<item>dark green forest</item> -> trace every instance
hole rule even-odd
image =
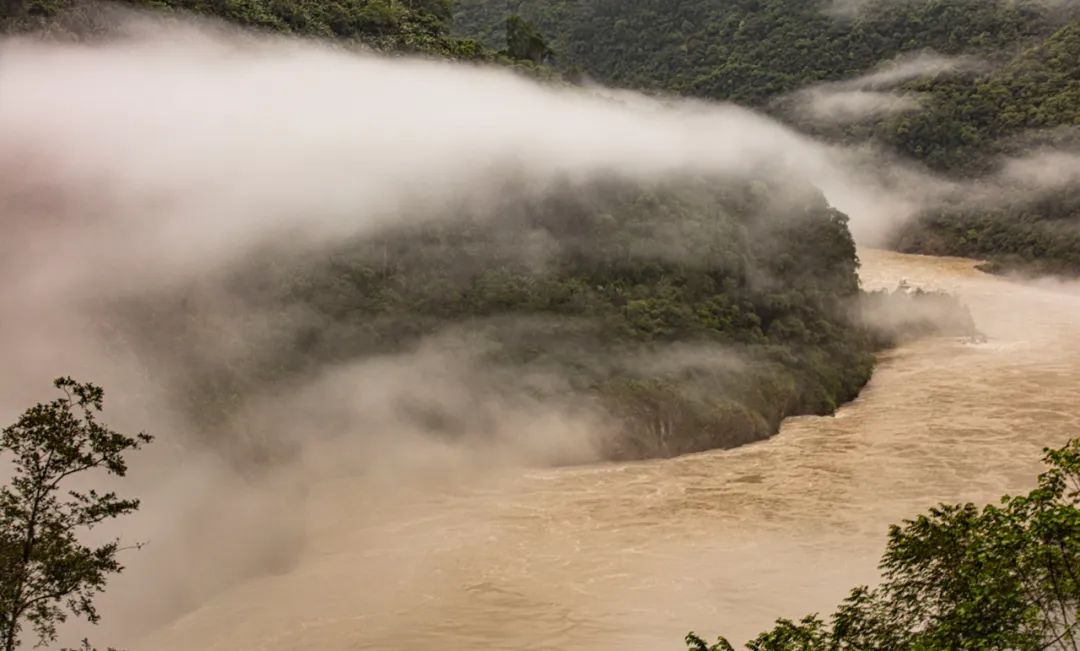
[[[468,341],[482,341],[480,362],[493,368],[561,378],[562,382],[538,397],[558,403],[583,396],[618,423],[602,450],[608,458],[644,458],[738,445],[772,435],[786,415],[825,414],[856,395],[873,370],[873,351],[934,322],[915,319],[894,331],[868,327],[858,311],[864,300],[858,286],[855,250],[844,217],[813,192],[797,202],[776,203],[776,186],[760,181],[745,186],[711,179],[680,178],[648,185],[617,179],[563,185],[533,200],[508,187],[496,209],[455,214],[453,220],[401,228],[337,246],[331,253],[285,259],[269,250],[233,276],[228,290],[248,303],[275,311],[276,345],[227,364],[194,366],[177,393],[191,401],[191,411],[211,420],[224,418],[252,395],[335,362],[415,349],[427,336],[468,332]],[[157,335],[144,343],[146,355],[185,358],[190,345],[205,335],[198,315],[182,307],[198,299],[195,294],[155,298],[121,306],[127,318],[120,326]],[[426,427],[454,437],[459,424],[422,405]],[[962,318],[951,326],[956,335],[975,331],[965,311],[949,303]]]
[[[757,108],[805,128],[798,116],[786,111],[786,94],[812,85],[857,77],[903,54],[931,51],[944,55],[971,55],[986,65],[960,76],[936,75],[903,83],[898,89],[922,97],[920,110],[895,115],[816,134],[850,143],[867,141],[951,178],[969,179],[993,173],[1003,156],[1014,156],[1041,146],[1076,148],[1080,113],[1080,29],[1075,7],[1026,1],[936,0],[861,3],[858,13],[838,16],[827,3],[786,0],[695,1],[671,3],[654,0],[556,0],[458,0],[454,28],[487,43],[498,43],[507,14],[531,20],[553,45],[555,66],[607,83],[644,90],[730,101]],[[930,213],[895,235],[900,250],[975,256],[995,260],[994,268],[1080,273],[1080,252],[1074,232],[1080,227],[1080,215],[1070,203],[1042,199],[1032,202],[1009,200],[991,211],[963,209]]]
[[[503,41],[505,17],[516,14],[534,23],[550,41],[560,67],[580,66],[596,81],[645,90],[657,90],[757,106],[765,105],[771,98],[815,82],[842,79],[859,74],[903,52],[929,47],[944,54],[957,54],[975,47],[995,52],[1046,34],[1052,19],[1033,4],[1002,5],[975,0],[879,2],[854,18],[838,18],[828,13],[826,3],[792,0],[735,0],[728,2],[705,0],[672,3],[659,0],[557,0],[551,3],[531,0],[458,0],[455,6],[455,29],[495,46]]]
[[[172,387],[194,422],[216,432],[247,405],[311,376],[327,365],[415,351],[433,336],[481,342],[478,361],[489,368],[559,377],[563,382],[528,387],[544,400],[580,396],[612,418],[603,453],[609,459],[641,459],[738,445],[768,437],[791,414],[827,414],[856,395],[871,375],[875,352],[907,336],[977,334],[969,313],[950,296],[916,291],[863,293],[848,220],[814,190],[766,177],[744,180],[678,176],[645,183],[621,178],[568,179],[537,194],[508,181],[493,206],[447,205],[371,235],[311,251],[268,248],[234,264],[224,276],[100,304],[100,321],[116,346],[131,348],[152,367],[183,368]],[[124,4],[174,17],[189,11],[260,30],[367,46],[390,54],[416,54],[493,62],[543,76],[544,66],[625,86],[735,101],[783,115],[777,98],[811,83],[849,78],[905,52],[928,48],[947,54],[978,53],[995,66],[963,79],[923,79],[909,85],[929,98],[923,110],[829,134],[837,139],[867,138],[949,176],[970,179],[992,171],[994,157],[1048,144],[1067,145],[1080,118],[1080,28],[1067,17],[1025,2],[938,0],[872,4],[860,14],[840,17],[798,0],[735,0],[721,4],[648,0],[462,0],[457,34],[448,0],[127,0]],[[1076,605],[1080,599],[1080,442],[1046,453],[1047,469],[1032,492],[991,506],[943,505],[891,529],[878,588],[857,587],[832,616],[780,621],[747,646],[760,651],[858,649],[1039,649],[1077,643]],[[1054,194],[939,210],[896,236],[900,249],[990,257],[995,270],[1023,268],[1060,273],[1080,272],[1080,203],[1068,187]],[[33,408],[4,432],[4,447],[18,451],[16,486],[58,485],[38,468],[52,446],[80,471],[102,465],[121,477],[126,470],[123,453],[151,440],[144,434],[128,437],[98,425],[90,413],[102,410],[102,390],[61,377],[55,386],[75,394]],[[133,512],[139,502],[91,492],[60,502],[50,496],[48,553],[32,560],[49,568],[45,596],[18,588],[5,617],[7,647],[14,648],[23,604],[80,595],[73,613],[97,620],[91,599],[120,567],[115,542],[95,550],[77,545],[73,528]],[[58,39],[108,36],[112,10],[76,0],[0,0],[0,29]],[[192,354],[218,327],[199,308],[207,283],[265,324],[271,342],[223,360]],[[433,404],[408,405],[432,434],[454,437],[462,428]],[[28,618],[41,639],[50,642],[66,614],[49,604]],[[7,519],[19,526],[39,509],[7,498]],[[734,651],[727,639],[711,644],[692,634],[685,639],[691,651]],[[8,578],[25,573],[32,550],[26,545]],[[254,440],[249,454],[273,454],[272,441]]]
[[[306,1],[284,0],[118,0],[108,3],[79,0],[3,0],[0,4],[0,24],[5,32],[35,32],[49,34],[93,35],[97,31],[108,32],[116,18],[109,7],[125,7],[152,12],[160,16],[191,14],[219,19],[251,29],[358,44],[389,53],[426,54],[461,59],[482,60],[494,58],[494,52],[478,46],[474,40],[454,38],[448,32],[451,15],[451,0],[334,0]]]
[[[772,435],[786,415],[828,413],[855,396],[872,373],[873,352],[898,337],[934,329],[918,316],[898,328],[870,326],[861,315],[869,300],[949,300],[931,296],[863,297],[857,280],[858,261],[845,216],[830,208],[817,190],[791,188],[767,177],[752,182],[697,178],[673,178],[647,185],[616,178],[587,181],[569,180],[537,197],[508,185],[496,209],[451,208],[369,238],[339,243],[329,254],[300,256],[271,251],[238,267],[222,284],[236,299],[273,317],[274,344],[230,360],[192,359],[190,352],[206,334],[197,287],[111,305],[101,317],[125,344],[149,360],[189,369],[176,388],[192,415],[212,430],[254,397],[271,393],[326,364],[411,351],[430,337],[464,329],[487,341],[483,362],[495,368],[517,368],[561,377],[560,392],[582,395],[616,422],[603,454],[612,458],[645,458],[741,444]],[[276,32],[332,38],[389,51],[520,60],[533,68],[551,59],[549,47],[530,24],[510,21],[511,37],[502,51],[449,36],[449,6],[442,1],[385,2],[381,0],[321,2],[171,0],[127,2],[141,9],[186,10]],[[108,28],[99,6],[58,0],[6,3],[5,22],[9,30],[78,37]],[[705,351],[683,364],[641,364],[674,349],[725,351],[724,363],[709,363]],[[424,413],[426,426],[453,436],[458,426],[438,413]],[[949,303],[960,317],[949,326],[955,335],[974,332],[970,319],[960,307]]]
[[[947,209],[923,216],[916,226],[903,230],[895,240],[895,247],[904,252],[950,255],[989,259],[981,268],[990,272],[1030,275],[1047,274],[1074,278],[1080,271],[1080,204],[1075,186],[1070,185],[1036,198],[1010,198],[1006,193],[995,204]]]

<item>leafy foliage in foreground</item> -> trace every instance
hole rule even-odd
[[[1080,648],[1080,439],[1058,450],[1046,450],[1047,471],[1039,477],[1037,487],[1025,496],[1005,496],[999,504],[979,508],[972,504],[939,506],[890,530],[887,549],[880,564],[884,579],[878,588],[857,587],[827,622],[814,614],[796,622],[780,619],[774,627],[746,645],[752,651],[834,651],[864,649],[947,651],[1031,651]],[[686,639],[690,651],[735,651],[732,645],[722,638],[713,646],[691,633]]]
[[[115,493],[72,489],[71,480],[98,471],[123,478],[127,470],[126,454],[153,440],[143,432],[131,437],[109,429],[96,420],[103,407],[103,391],[94,385],[78,383],[69,378],[59,378],[54,383],[64,396],[30,408],[0,434],[0,454],[11,462],[14,473],[8,484],[0,488],[0,646],[9,651],[20,645],[20,632],[27,626],[44,646],[56,641],[57,626],[73,615],[97,624],[99,617],[93,599],[105,586],[110,575],[123,571],[117,556],[121,549],[118,539],[96,546],[87,546],[81,538],[98,524],[136,511],[140,501],[121,498]]]

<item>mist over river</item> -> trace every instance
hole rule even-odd
[[[497,475],[433,477],[401,490],[338,478],[316,485],[307,497],[307,539],[300,559],[279,573],[241,582],[142,640],[125,641],[138,649],[198,651],[391,649],[678,649],[686,631],[741,641],[766,628],[775,617],[829,611],[857,583],[874,581],[888,525],[940,501],[987,501],[1031,485],[1044,446],[1057,445],[1080,432],[1076,398],[1080,393],[1080,293],[1075,286],[1021,284],[977,272],[972,261],[862,250],[862,280],[865,288],[895,287],[902,278],[916,286],[958,293],[971,309],[986,343],[930,338],[886,352],[862,396],[833,417],[790,418],[776,438],[746,447],[659,461],[541,470],[508,469]]]

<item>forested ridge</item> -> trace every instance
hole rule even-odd
[[[919,136],[895,139],[900,148],[914,155],[924,155],[937,169],[984,170],[995,160],[1032,150],[1043,153],[1054,150],[1075,154],[1078,144],[1077,133],[1080,123],[1080,25],[1077,21],[1057,30],[1050,37],[1026,49],[1001,68],[974,83],[959,81],[943,82],[940,91],[935,91],[926,112],[904,118],[898,131]],[[895,243],[900,250],[988,258],[990,270],[1056,274],[1074,276],[1080,273],[1080,208],[1075,158],[1047,159],[1043,173],[1060,177],[1058,186],[1032,193],[1020,183],[1003,187],[1000,199],[993,204],[934,211],[900,233]],[[921,140],[938,143],[934,148],[913,144]]]
[[[528,0],[460,0],[456,6],[456,30],[487,42],[498,41],[506,15],[519,15],[534,22],[553,46],[556,65],[620,86],[731,101],[759,108],[821,136],[848,142],[868,141],[949,177],[965,180],[994,173],[1004,156],[1015,156],[1038,147],[1076,148],[1080,111],[1080,29],[1075,6],[1024,1],[934,0],[859,3],[856,12],[837,13],[835,4],[789,0],[700,1],[667,3],[656,0],[587,0],[543,2]],[[1071,204],[1041,197],[1037,201],[1009,200],[987,212],[984,208],[936,211],[897,233],[896,245],[903,250],[994,258],[997,267],[1080,273],[1080,241],[1076,236],[1080,216]],[[828,128],[806,124],[798,112],[789,111],[791,93],[814,85],[858,77],[900,57],[928,51],[947,56],[965,55],[981,64],[961,74],[931,74],[899,83],[896,90],[919,98],[919,108]]]
[[[224,20],[250,29],[361,44],[384,52],[417,53],[468,59],[490,59],[495,53],[478,46],[474,40],[455,38],[449,35],[447,28],[451,18],[450,0],[334,0],[297,2],[293,0],[115,0],[109,3],[80,0],[4,0],[0,5],[0,24],[6,32],[84,32],[92,34],[96,30],[108,30],[111,22],[110,6],[157,12],[161,15],[191,14]]]
[[[975,78],[946,78],[912,83],[912,89],[926,93],[928,100],[925,110],[906,115],[889,125],[884,135],[902,153],[924,162],[937,170],[959,174],[983,171],[993,162],[992,155],[1018,154],[1034,145],[1058,145],[1073,142],[1076,135],[1064,128],[1080,125],[1080,23],[1072,22],[1056,30],[1046,38],[1020,50],[1003,65]]]
[[[511,402],[518,394],[546,405],[599,413],[600,454],[606,459],[643,459],[739,445],[771,436],[788,415],[830,413],[857,394],[870,377],[876,351],[910,335],[977,335],[970,314],[952,296],[906,289],[868,293],[860,289],[856,251],[846,216],[829,205],[820,191],[763,173],[739,178],[676,174],[647,181],[615,175],[561,178],[541,188],[502,169],[501,186],[483,201],[403,204],[390,225],[327,245],[273,240],[225,266],[146,289],[86,301],[95,333],[163,385],[188,427],[236,464],[228,471],[272,474],[297,440],[272,440],[261,425],[289,411],[304,433],[322,425],[341,430],[335,398],[360,404],[359,383],[340,394],[325,390],[335,368],[382,359],[382,373],[437,347],[437,363],[474,392],[452,410],[425,379],[416,393],[381,393],[365,404],[388,401],[395,435],[415,427],[438,442],[466,437],[498,444],[489,403]],[[841,21],[811,5],[767,0],[738,0],[730,17],[686,14],[679,4],[612,2],[615,52],[611,82],[738,100],[783,115],[782,96],[809,83],[840,80],[872,69],[878,60],[927,46],[948,54],[976,50],[996,64],[963,79],[930,78],[907,84],[928,98],[922,112],[847,125],[823,136],[847,141],[869,137],[948,175],[970,179],[986,172],[993,157],[1041,145],[1069,144],[1077,99],[1077,27],[1032,5],[960,0],[900,3]],[[856,587],[832,616],[783,620],[748,644],[748,649],[1043,649],[1077,643],[1080,558],[1080,442],[1046,452],[1047,469],[1030,494],[1003,498],[999,506],[943,505],[890,529],[879,588]],[[125,435],[98,422],[105,392],[63,376],[54,382],[62,396],[30,408],[0,435],[13,470],[10,487],[2,487],[3,601],[0,606],[0,643],[12,650],[29,634],[50,645],[67,619],[99,620],[94,600],[121,566],[119,538],[88,548],[81,530],[135,512],[140,502],[111,492],[67,491],[60,480],[87,470],[125,476],[126,455],[153,441],[147,433]],[[573,77],[589,64],[564,57],[543,35],[553,19],[585,5],[551,2],[552,15],[507,19],[508,34],[485,43],[450,33],[451,6],[441,0],[129,0],[119,3],[162,16],[203,15],[259,31],[323,39],[382,52],[487,61],[543,77],[553,61]],[[999,256],[996,263],[1070,272],[1080,266],[1080,201],[1067,184],[1054,193],[939,211],[900,235],[899,245],[912,250]],[[34,38],[108,38],[119,15],[107,5],[69,0],[0,0],[0,29]],[[731,63],[716,71],[668,70],[635,37],[678,23],[679,36],[663,46],[707,66],[712,46],[684,36],[695,28],[699,18]],[[314,405],[274,399],[308,387],[328,393]],[[713,645],[691,633],[685,640],[692,651],[734,651],[723,637]],[[213,474],[197,472],[198,489],[227,504],[233,496],[209,493]],[[222,515],[249,528],[246,499]],[[197,539],[224,540],[213,525],[195,530]],[[407,479],[396,466],[392,483],[371,485],[397,491]],[[262,551],[243,537],[232,540],[245,556]],[[274,502],[273,518],[287,520],[291,501]],[[202,522],[177,509],[172,515],[187,529]],[[182,465],[188,458],[174,449],[165,458]],[[669,77],[685,87],[652,85]]]
[[[945,54],[956,54],[976,47],[995,52],[1046,34],[1052,19],[1034,3],[1001,4],[976,0],[943,0],[911,2],[877,2],[852,19],[831,15],[826,3],[791,0],[736,0],[728,3],[705,0],[671,3],[660,0],[568,0],[549,2],[526,0],[459,0],[455,5],[455,29],[494,45],[502,41],[505,17],[516,14],[533,22],[550,41],[561,67],[580,66],[597,81],[646,90],[658,90],[760,106],[775,96],[820,81],[844,79],[866,71],[900,53],[927,47]]]
[[[538,200],[524,200],[509,188],[496,211],[464,214],[449,223],[403,228],[340,246],[331,254],[272,267],[272,255],[252,265],[262,272],[236,274],[234,292],[260,305],[280,306],[280,345],[227,367],[208,365],[192,374],[184,391],[203,414],[228,413],[279,375],[300,375],[330,361],[411,350],[426,337],[449,333],[454,346],[481,343],[478,363],[495,368],[515,368],[518,374],[560,378],[555,388],[543,388],[544,398],[561,404],[579,400],[616,416],[620,424],[604,443],[604,455],[613,458],[664,456],[755,441],[774,432],[783,417],[796,413],[828,413],[857,394],[874,366],[872,352],[881,343],[852,313],[859,298],[854,246],[843,217],[818,197],[812,202],[772,206],[769,184],[744,187],[703,179],[681,179],[645,186],[612,179],[583,185],[569,182]],[[183,314],[184,298],[136,305],[134,322],[158,335],[149,352],[184,355],[185,347],[166,343],[196,340],[201,324]],[[462,424],[436,416],[437,405],[415,405],[429,427],[453,437]]]
[[[198,312],[199,287],[112,304],[101,317],[118,336],[118,345],[132,346],[152,364],[172,360],[188,370],[175,387],[194,418],[217,428],[250,402],[326,365],[415,350],[430,338],[467,334],[482,343],[477,364],[559,379],[545,388],[554,400],[578,403],[613,417],[602,452],[613,459],[664,456],[758,440],[775,432],[784,416],[827,413],[854,397],[870,376],[875,350],[903,332],[869,327],[861,317],[856,252],[844,216],[828,206],[819,192],[760,177],[757,181],[677,177],[646,184],[620,179],[569,180],[537,197],[508,184],[496,209],[449,207],[370,237],[340,243],[329,255],[301,256],[272,253],[240,265],[223,283],[228,292],[259,313],[271,314],[268,346],[252,343],[248,352],[225,360],[190,354],[216,327]],[[142,9],[187,10],[277,32],[336,38],[391,51],[456,56],[463,52],[496,60],[519,59],[532,68],[547,55],[528,25],[500,52],[448,35],[448,5],[443,2],[311,2],[170,0],[127,2]],[[106,29],[90,5],[34,0],[5,5],[8,30],[51,34]],[[440,413],[438,403],[409,407],[428,429],[455,436],[464,425]],[[970,318],[959,309],[953,332],[973,333]],[[900,330],[924,331],[929,325],[916,316]],[[490,390],[538,391],[536,387],[491,386]]]

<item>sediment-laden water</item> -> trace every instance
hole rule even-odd
[[[1080,289],[1017,284],[976,272],[971,261],[863,251],[863,282],[867,288],[891,287],[904,278],[914,285],[957,292],[971,308],[986,343],[947,339],[924,340],[886,353],[863,395],[833,417],[804,417],[787,420],[779,436],[760,444],[663,461],[544,470],[512,470],[479,479],[428,482],[433,486],[372,495],[368,486],[343,479],[321,483],[308,495],[307,545],[297,564],[279,574],[249,580],[221,594],[137,644],[146,650],[261,651],[384,649],[678,649],[687,630],[745,639],[776,618],[830,610],[854,583],[873,581],[887,526],[938,501],[987,500],[1031,485],[1042,449],[1080,434],[1080,342]]]

